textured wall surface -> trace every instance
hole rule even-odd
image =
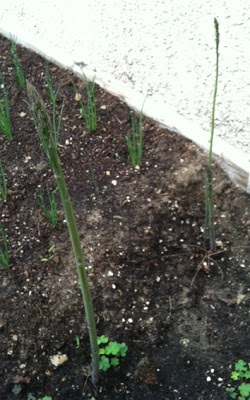
[[[225,157],[249,173],[250,147],[250,3],[244,0],[221,0],[193,1],[179,0],[123,0],[42,0],[38,2],[29,0],[0,0],[0,30],[6,35],[15,36],[18,41],[36,49],[45,55],[78,72],[82,66],[87,76],[95,76],[98,83],[124,98],[129,103],[139,110],[147,93],[148,97],[144,109],[147,114],[194,140],[202,146],[207,147],[210,128],[211,110],[215,71],[215,47],[214,16],[218,19],[220,26],[220,71],[215,133],[216,137],[215,152]]]

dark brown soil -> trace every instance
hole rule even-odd
[[[97,322],[98,333],[127,344],[129,350],[120,367],[102,374],[99,386],[93,387],[89,376],[91,360],[85,318],[70,241],[61,206],[58,198],[59,224],[54,230],[41,212],[37,200],[40,190],[48,183],[51,189],[55,188],[54,178],[38,140],[27,104],[26,90],[18,87],[10,51],[10,42],[0,37],[0,50],[1,69],[9,94],[13,140],[9,143],[4,135],[0,136],[0,159],[7,177],[8,193],[7,202],[0,202],[1,218],[8,238],[10,270],[0,269],[0,349],[1,355],[0,400],[26,400],[30,392],[37,398],[47,395],[54,400],[104,399],[165,400],[216,400],[229,399],[224,390],[230,381],[230,368],[239,359],[250,360],[249,317],[249,244],[250,232],[249,197],[234,186],[215,162],[213,168],[217,252],[208,263],[208,254],[203,247],[205,156],[195,145],[179,136],[160,128],[151,120],[144,118],[143,125],[144,140],[142,166],[133,170],[128,161],[124,137],[130,128],[130,110],[125,104],[96,86],[98,125],[96,132],[87,135],[84,120],[79,118],[79,106],[76,100],[71,80],[78,86],[85,102],[83,83],[54,65],[49,65],[54,87],[59,88],[58,109],[65,102],[60,140],[59,152],[76,215],[87,265]],[[46,82],[43,58],[22,48],[17,49],[26,77],[41,92],[49,111],[51,109]],[[61,352],[67,355],[68,361],[56,368],[51,364],[50,357]],[[55,245],[54,256],[49,262],[42,262],[51,245]],[[18,396],[11,392],[16,383],[22,388]],[[80,348],[76,347],[75,337],[80,337]]]

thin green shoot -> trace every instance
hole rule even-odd
[[[9,269],[9,264],[8,249],[8,245],[6,236],[4,228],[1,222],[0,224],[0,228],[1,242],[3,243],[0,243],[0,266],[1,264],[3,268],[7,270]]]
[[[80,348],[80,338],[77,334],[75,337],[75,346],[77,349]]]
[[[21,88],[24,88],[25,84],[25,79],[23,69],[17,54],[16,47],[16,43],[12,38],[11,43],[11,51],[15,67],[16,75],[18,83]]]
[[[57,148],[58,146],[59,138],[61,126],[62,117],[63,115],[64,103],[62,103],[60,111],[58,118],[58,120],[56,120],[56,107],[57,97],[59,92],[59,88],[55,93],[53,86],[51,77],[47,60],[45,60],[45,65],[46,79],[49,92],[50,98],[52,105],[52,121],[53,131],[54,141]]]
[[[31,109],[37,132],[43,148],[53,170],[55,179],[57,184],[63,207],[69,232],[74,254],[85,311],[89,335],[92,360],[92,381],[96,386],[99,376],[99,351],[97,341],[96,327],[92,300],[87,277],[85,260],[83,255],[79,233],[77,227],[72,205],[58,155],[58,151],[52,132],[52,125],[45,107],[43,100],[33,85],[27,82],[27,91]]]
[[[2,90],[2,98],[0,98],[0,131],[2,131],[5,135],[9,141],[12,141],[11,127],[10,120],[9,101],[8,98],[8,93],[1,72],[0,74],[0,86]]]
[[[138,118],[133,110],[131,112],[131,132],[127,133],[126,138],[126,143],[130,162],[133,167],[140,166],[141,164],[142,157],[143,139],[143,109],[146,98],[145,99],[143,105]]]
[[[72,81],[77,101],[79,101],[80,107],[80,118],[84,118],[88,133],[89,132],[90,133],[96,130],[97,126],[97,112],[96,108],[95,91],[95,83],[94,78],[92,81],[88,81],[84,73],[83,72],[83,77],[85,85],[86,93],[86,107],[84,106],[81,95],[73,82]]]
[[[207,229],[209,233],[210,250],[214,252],[216,248],[215,243],[214,217],[213,189],[213,184],[212,167],[211,169],[212,163],[213,139],[214,139],[215,115],[216,101],[218,85],[219,67],[219,25],[218,20],[214,19],[215,32],[216,50],[216,70],[214,90],[212,109],[211,128],[210,140],[210,144],[207,163],[206,174],[207,172],[205,191],[205,215],[204,238],[204,242],[206,241]]]
[[[7,199],[7,185],[4,170],[1,163],[0,164],[0,194],[2,198],[3,201],[6,201]]]
[[[44,192],[41,190],[39,195],[37,199],[42,212],[44,216],[45,216],[52,226],[54,229],[56,226],[58,221],[57,214],[57,206],[55,196],[57,189],[53,191],[50,191],[50,190],[47,183],[46,185],[46,189],[49,206],[48,209],[45,204]]]

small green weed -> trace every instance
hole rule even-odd
[[[97,342],[99,347],[99,351],[100,357],[99,366],[100,370],[106,371],[112,366],[119,366],[120,362],[119,358],[121,357],[125,357],[128,349],[127,345],[124,343],[117,343],[116,341],[112,342],[108,340],[110,339],[104,335],[98,337]]]
[[[242,360],[239,360],[235,365],[234,370],[231,374],[231,379],[236,382],[238,383],[236,388],[232,387],[226,388],[226,392],[229,393],[231,399],[244,400],[250,400],[250,363],[247,363]]]
[[[53,252],[54,254],[55,245],[53,245],[48,249],[47,253],[48,251],[48,256],[44,258],[41,259],[42,262],[49,262],[52,258],[53,260],[54,255]]]
[[[1,162],[0,165],[0,194],[1,196],[3,201],[6,201],[7,199],[7,185],[4,171]]]
[[[11,127],[10,122],[10,113],[9,108],[8,93],[1,72],[0,75],[0,86],[2,90],[2,98],[0,98],[0,129],[5,135],[9,141],[12,141]]]
[[[40,207],[43,214],[54,228],[56,227],[58,221],[57,216],[57,206],[55,198],[55,194],[57,190],[51,191],[50,190],[48,186],[46,184],[46,188],[49,205],[49,206],[48,210],[45,205],[44,194],[42,190],[40,194],[37,199]]]
[[[75,339],[75,347],[78,349],[80,346],[80,340],[79,336],[76,336]]]
[[[42,398],[37,398],[31,393],[29,393],[27,397],[27,400],[52,400],[52,398],[47,396],[45,396]]]
[[[80,108],[80,118],[84,118],[86,124],[87,130],[89,133],[95,131],[97,127],[97,113],[96,109],[95,92],[95,83],[94,79],[90,82],[88,81],[86,77],[83,72],[83,76],[86,90],[86,97],[87,95],[86,103],[86,107],[84,107],[81,95],[80,94],[74,83],[73,84],[74,89],[76,97],[75,97],[78,102],[79,100]]]
[[[131,164],[133,167],[142,165],[141,164],[142,155],[143,139],[143,131],[142,133],[143,127],[142,121],[143,117],[143,109],[146,98],[145,99],[143,105],[138,118],[133,110],[131,112],[131,132],[127,133],[126,138],[126,143],[129,155],[129,159]]]
[[[9,268],[8,250],[8,245],[6,237],[4,228],[1,222],[0,224],[0,234],[2,239],[3,245],[0,244],[0,265],[2,265],[4,269],[8,270]]]
[[[17,55],[16,47],[16,43],[12,38],[11,43],[11,51],[13,59],[15,65],[16,75],[18,83],[21,88],[24,88],[25,84],[25,79],[22,67],[19,59]]]
[[[18,395],[22,390],[21,385],[17,384],[15,384],[12,389],[12,393],[15,395]]]
[[[57,97],[59,92],[59,88],[55,93],[53,86],[51,77],[48,64],[48,62],[46,59],[45,64],[46,79],[52,105],[52,119],[53,137],[56,148],[58,147],[59,137],[60,131],[63,112],[64,107],[64,103],[62,103],[61,109],[58,117],[58,121],[56,121],[56,107]]]

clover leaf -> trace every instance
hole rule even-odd
[[[119,364],[119,359],[117,357],[113,357],[112,359],[111,357],[111,365],[114,366],[118,366]]]
[[[250,384],[248,383],[242,383],[239,387],[238,385],[238,389],[241,395],[242,396],[246,397],[250,395]]]
[[[107,371],[110,367],[110,363],[108,357],[104,356],[102,356],[100,357],[99,366],[100,370]]]
[[[244,360],[239,360],[235,365],[235,371],[240,371],[238,372],[246,371],[247,369],[246,362],[242,361]]]
[[[106,345],[105,351],[107,355],[111,354],[114,355],[118,355],[120,351],[120,344],[118,344],[115,340],[114,342],[110,342],[108,345],[107,347]]]
[[[120,355],[121,357],[125,357],[128,349],[128,348],[127,346],[124,342],[120,344]]]
[[[98,345],[103,344],[104,344],[108,343],[109,339],[109,338],[104,335],[101,336],[97,338],[97,343]]]

